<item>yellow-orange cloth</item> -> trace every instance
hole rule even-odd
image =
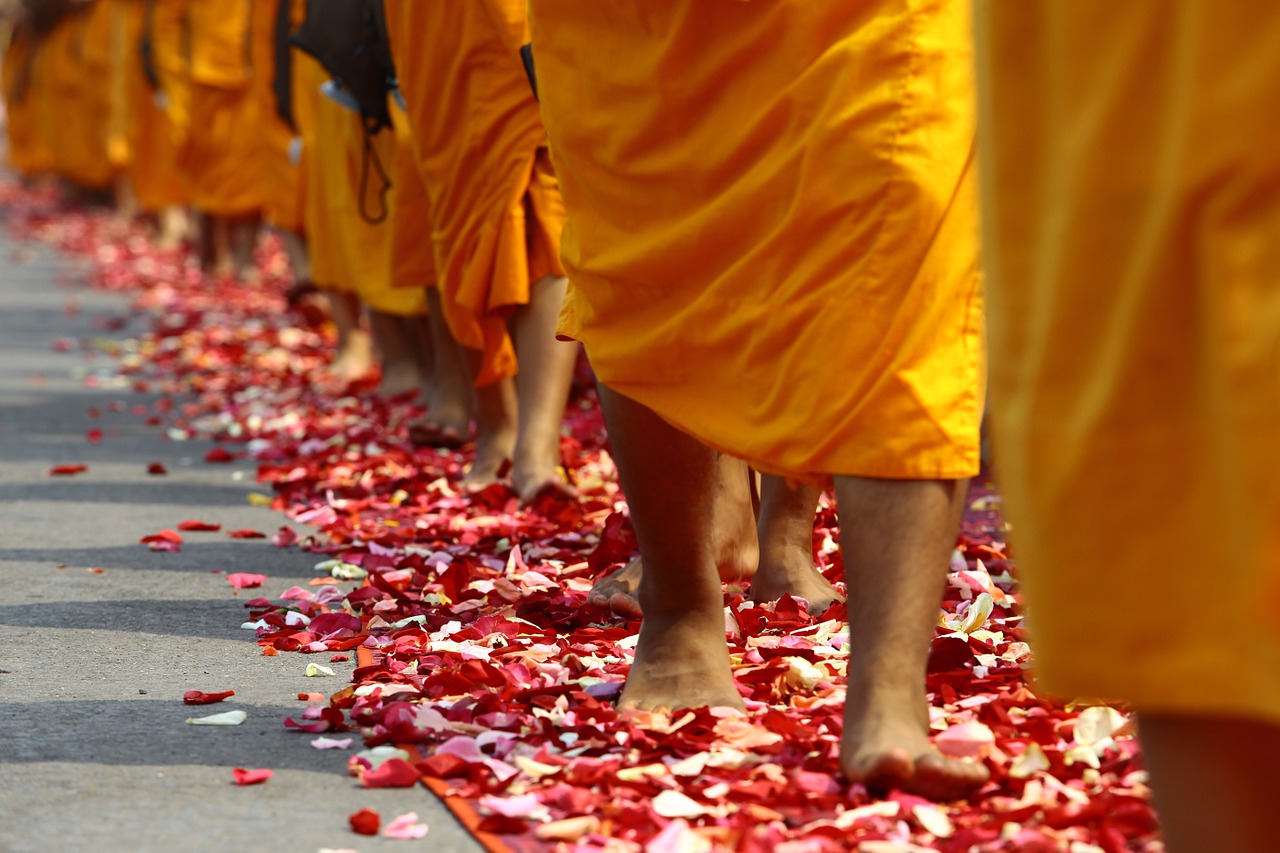
[[[112,11],[108,0],[95,0],[82,10],[64,17],[46,37],[41,53],[47,51],[43,94],[50,99],[44,110],[44,134],[54,154],[54,170],[64,178],[84,188],[102,190],[111,187],[117,171],[110,161],[107,145],[110,116],[110,35]]]
[[[526,30],[524,0],[387,0],[386,11],[399,80],[406,101],[414,149],[427,192],[436,271],[444,316],[455,338],[466,347],[483,351],[483,364],[476,383],[482,385],[516,374],[516,355],[506,326],[511,308],[528,303],[531,284],[546,276],[564,274],[557,257],[564,214],[557,183],[543,150],[546,136],[518,51]]]
[[[258,102],[251,90],[252,70],[250,64],[249,40],[251,7],[249,0],[190,0],[186,8],[190,49],[190,125],[182,162],[189,182],[191,203],[202,212],[227,217],[250,215],[262,209],[261,159],[258,155]]]
[[[309,120],[303,130],[306,181],[305,198],[307,239],[313,283],[324,289],[355,293],[370,309],[403,316],[421,314],[425,309],[425,291],[391,287],[391,225],[387,220],[394,205],[394,190],[385,193],[385,182],[378,172],[379,163],[389,172],[395,161],[395,134],[386,129],[370,138],[371,152],[367,155],[359,116],[319,93],[319,86],[330,78],[317,61],[295,50],[295,100],[310,97]]]
[[[156,212],[170,206],[185,204],[187,197],[185,180],[177,162],[185,131],[179,127],[177,116],[185,111],[185,97],[187,87],[173,61],[166,63],[164,59],[167,48],[161,39],[173,37],[162,25],[164,0],[155,4],[148,19],[145,0],[125,0],[128,15],[137,17],[127,21],[126,31],[129,35],[124,58],[125,94],[127,119],[126,130],[129,157],[126,173],[138,203],[143,210]],[[149,34],[154,55],[153,66],[160,77],[161,87],[155,90],[145,75],[140,50],[140,40]]]
[[[1268,2],[1045,0],[983,4],[978,19],[984,220],[991,285],[992,396],[997,460],[1024,586],[1040,682],[1053,693],[1128,699],[1139,711],[1255,717],[1280,724],[1280,406],[1280,149],[1272,143],[1280,129],[1280,8]]]
[[[675,0],[620,4],[535,0],[531,4],[534,51],[551,150],[570,217],[563,242],[570,287],[561,319],[561,334],[582,341],[600,380],[693,436],[767,470],[814,481],[837,475],[895,478],[961,478],[977,472],[983,367],[976,202],[973,188],[974,124],[968,0],[863,0],[742,2]]]
[[[429,215],[429,197],[414,154],[407,115],[394,101],[390,107],[396,139],[395,164],[391,174],[394,187],[392,207],[389,224],[392,229],[390,255],[390,285],[399,288],[423,288],[435,285],[436,279]]]
[[[37,102],[43,96],[36,70],[35,53],[39,50],[29,29],[14,29],[10,43],[3,56],[2,82],[7,121],[6,128],[8,142],[6,154],[9,165],[20,174],[35,175],[49,170],[53,164],[52,154],[41,143],[37,127]]]
[[[107,134],[108,159],[117,171],[125,171],[132,157],[129,136],[132,106],[129,97],[130,76],[137,61],[137,44],[142,27],[143,9],[140,0],[98,0],[110,7],[109,62],[109,120]]]
[[[300,22],[301,18],[295,18],[293,10],[303,4],[294,0],[258,0],[254,3],[251,31],[254,97],[258,100],[258,140],[265,218],[275,226],[289,232],[300,233],[304,230],[303,179],[300,159],[291,155],[298,133],[279,114],[277,97],[273,86],[276,73],[276,39],[277,17],[282,2],[290,5],[291,19]],[[291,102],[291,108],[296,111],[300,105]],[[303,120],[295,117],[295,126]]]

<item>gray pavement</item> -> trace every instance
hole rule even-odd
[[[349,751],[320,751],[282,723],[303,710],[297,692],[333,692],[347,683],[352,664],[334,664],[338,678],[305,678],[305,663],[329,658],[286,654],[264,658],[249,631],[241,630],[244,600],[260,592],[271,597],[312,577],[317,556],[217,533],[187,533],[181,553],[153,553],[137,540],[189,518],[271,532],[285,522],[282,516],[246,501],[256,486],[250,461],[217,466],[204,463],[205,442],[172,442],[133,415],[108,411],[111,402],[149,402],[123,387],[86,387],[84,372],[108,367],[87,362],[84,352],[55,352],[55,338],[100,338],[93,317],[127,315],[127,298],[80,289],[73,291],[83,310],[73,316],[64,311],[72,291],[55,282],[81,278],[71,261],[42,248],[19,263],[9,237],[0,235],[0,851],[101,851],[312,851],[336,849],[475,851],[481,850],[426,789],[364,790],[344,770]],[[413,810],[431,827],[425,841],[397,841],[352,834],[346,817],[366,805],[380,810],[385,820]],[[239,708],[249,713],[247,723],[235,728],[187,726],[186,718]],[[264,589],[234,593],[224,577],[231,571],[257,572],[270,576]],[[188,689],[237,692],[220,706],[188,707],[180,699]],[[231,767],[272,768],[276,776],[262,786],[236,787]],[[67,479],[47,476],[51,465],[88,464],[88,472]],[[167,465],[168,476],[149,476],[145,466],[154,459]],[[100,443],[88,442],[85,431],[96,425],[105,433]],[[135,317],[119,336],[137,332],[147,320]],[[99,407],[103,417],[91,421],[89,408]]]

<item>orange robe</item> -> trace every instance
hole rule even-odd
[[[295,25],[301,22],[303,3],[299,0],[257,0],[254,5],[251,26],[253,77],[253,95],[258,101],[258,152],[263,193],[264,215],[268,222],[285,231],[300,233],[304,231],[303,178],[300,158],[292,154],[300,143],[297,127],[307,119],[294,115],[294,126],[290,126],[279,114],[277,97],[273,85],[276,74],[276,42],[277,16],[282,3],[290,6],[290,19]],[[291,108],[295,113],[308,102],[291,100]]]
[[[389,224],[392,230],[390,253],[390,283],[392,287],[420,289],[436,285],[433,245],[430,239],[429,198],[412,146],[412,139],[407,114],[393,102],[391,110],[396,141],[395,163],[392,175],[394,187],[393,203]]]
[[[3,56],[2,77],[3,95],[5,102],[7,140],[6,155],[10,166],[22,175],[36,175],[52,167],[52,155],[41,145],[37,125],[37,102],[42,96],[36,72],[37,65],[35,54],[38,49],[30,30],[15,29],[10,43]]]
[[[570,283],[559,331],[583,343],[600,380],[695,437],[766,470],[817,482],[836,475],[907,479],[964,478],[978,471],[983,364],[973,159],[975,134],[968,2],[949,0],[904,4],[887,0],[724,2],[681,0],[618,4],[532,0],[533,44],[551,149],[570,216],[563,242]]]
[[[95,0],[83,10],[66,16],[46,37],[47,58],[45,83],[50,101],[44,117],[46,139],[51,142],[57,174],[85,189],[104,190],[111,187],[117,171],[111,162],[108,150],[110,114],[110,35],[112,11],[108,0]]]
[[[191,204],[205,213],[229,217],[252,215],[262,208],[261,162],[258,153],[258,101],[251,92],[252,71],[248,46],[251,12],[251,0],[189,0],[187,7],[190,47],[190,128],[182,161],[190,184]]]
[[[182,139],[171,103],[182,98],[174,94],[183,86],[170,62],[166,68],[164,39],[166,34],[162,26],[164,0],[158,0],[149,20],[146,15],[146,0],[117,0],[124,9],[123,79],[125,114],[124,134],[128,153],[126,174],[138,203],[143,210],[157,212],[167,207],[185,203],[187,195],[183,175],[177,163]],[[140,50],[143,34],[150,34],[154,56],[153,64],[161,78],[161,89],[153,89],[144,72]]]
[[[1270,2],[1050,0],[984,4],[978,17],[984,217],[990,287],[994,443],[1024,589],[1039,683],[1059,695],[1126,699],[1140,712],[1246,717],[1280,725],[1280,369],[1280,117],[1280,8]]]
[[[305,223],[313,283],[323,289],[354,293],[371,309],[397,315],[421,314],[425,309],[424,291],[391,287],[391,227],[388,221],[394,208],[394,189],[388,188],[379,172],[379,165],[389,173],[395,161],[396,138],[393,132],[386,129],[370,138],[368,159],[359,116],[319,93],[319,87],[330,77],[315,59],[295,49],[295,101],[309,98],[308,119],[303,129],[303,155],[306,160]]]
[[[545,132],[517,51],[527,32],[524,0],[387,0],[386,11],[399,80],[407,105],[414,149],[427,192],[432,243],[443,311],[453,336],[465,347],[483,351],[483,365],[476,384],[483,385],[515,374],[517,365],[505,318],[513,307],[528,303],[531,283],[550,275],[560,275],[559,242],[564,213],[556,181],[545,153]]]

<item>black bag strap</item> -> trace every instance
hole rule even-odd
[[[163,86],[155,63],[154,40],[154,28],[155,0],[146,0],[141,35],[139,40],[138,47],[142,70],[148,84],[153,91],[160,91]]]
[[[371,131],[367,121],[362,120],[362,129],[363,147],[361,169],[358,192],[359,196],[358,213],[365,222],[373,226],[387,221],[390,211],[387,197],[393,185],[391,180],[372,141],[375,131]],[[375,169],[382,184],[378,192],[380,212],[373,216],[369,214],[366,207],[371,163]]]
[[[291,0],[277,0],[278,4],[273,36],[274,60],[272,87],[278,116],[288,127],[296,133],[297,127],[293,111],[293,65],[291,35],[292,31]]]

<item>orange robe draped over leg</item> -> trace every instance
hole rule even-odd
[[[390,256],[390,285],[399,288],[423,288],[435,285],[436,277],[429,214],[429,197],[412,146],[412,137],[407,116],[394,102],[391,107],[396,137],[395,165],[391,175],[395,188],[389,224],[392,230]]]
[[[691,0],[615,3],[532,0],[533,44],[551,149],[570,216],[563,247],[571,284],[561,320],[561,334],[582,341],[600,381],[707,443],[767,470],[816,481],[835,475],[893,478],[961,478],[977,473],[983,374],[976,204],[973,189],[974,123],[968,1],[932,0],[909,4],[880,0],[734,2]]]
[[[527,35],[524,0],[387,0],[386,11],[399,80],[406,101],[414,149],[427,192],[432,243],[443,312],[453,335],[463,346],[483,351],[483,365],[476,382],[481,385],[514,375],[518,366],[505,319],[512,307],[528,303],[531,283],[550,275],[561,275],[559,244],[564,214],[557,183],[545,153],[545,132],[518,52]]]
[[[178,161],[182,135],[170,103],[183,97],[174,93],[182,86],[172,67],[166,67],[163,57],[166,48],[161,42],[166,33],[160,23],[162,0],[156,4],[148,20],[145,0],[123,0],[130,18],[127,23],[123,73],[126,110],[125,134],[129,152],[126,173],[140,208],[151,213],[185,203],[187,196],[184,180]],[[160,77],[162,87],[155,89],[146,76],[140,51],[143,36],[149,36],[152,42],[153,66]]]
[[[370,152],[364,151],[365,139],[359,116],[319,93],[319,86],[330,78],[326,71],[312,58],[295,50],[295,98],[310,98],[309,118],[303,130],[303,150],[306,161],[305,218],[312,279],[320,288],[354,293],[371,309],[397,315],[421,314],[425,309],[424,291],[391,287],[391,227],[388,221],[394,206],[394,189],[388,189],[378,166],[389,174],[395,161],[396,135],[387,129],[369,138]]]
[[[1280,7],[1269,1],[1043,0],[983,4],[977,19],[982,112],[983,198],[990,288],[994,443],[1024,589],[1040,684],[1059,695],[1126,699],[1140,712],[1245,717],[1280,724],[1280,209]]]
[[[293,127],[280,116],[277,94],[273,86],[277,70],[276,55],[277,17],[282,3],[290,8],[290,19],[295,25],[302,20],[300,0],[258,0],[253,4],[252,35],[253,93],[258,102],[258,142],[265,218],[273,225],[285,231],[300,233],[304,232],[303,179],[300,157],[296,154],[300,139],[297,127],[306,119],[295,116],[298,110],[305,109],[309,102],[290,98],[290,107],[295,114]]]
[[[109,0],[95,0],[84,9],[66,16],[48,35],[47,94],[51,99],[46,129],[55,157],[55,172],[71,182],[86,189],[103,190],[110,188],[117,172],[109,157],[108,140],[110,121],[110,39],[112,11]]]
[[[189,0],[187,7],[190,47],[190,130],[187,136],[184,164],[190,185],[191,204],[205,213],[229,217],[250,215],[261,210],[263,199],[259,153],[258,102],[251,91],[252,71],[249,47],[251,0]]]
[[[2,82],[6,113],[7,148],[6,154],[9,165],[20,174],[31,176],[47,171],[52,165],[52,155],[41,145],[37,125],[37,102],[42,96],[38,82],[36,55],[38,48],[29,29],[15,29],[3,57]]]

